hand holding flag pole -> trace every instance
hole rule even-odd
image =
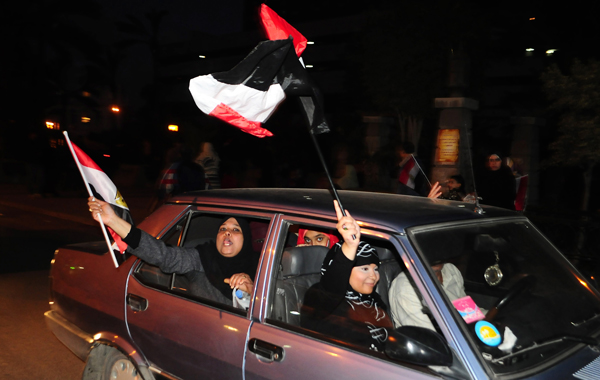
[[[75,152],[68,135],[67,131],[64,131],[63,133],[77,166],[79,170],[87,190],[90,197],[95,197],[90,187],[87,179]],[[98,220],[101,226],[102,231],[114,264],[117,269],[119,266],[114,253],[111,246],[110,240],[108,236],[107,231],[102,220],[98,212]]]

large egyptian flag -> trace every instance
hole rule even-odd
[[[273,136],[271,132],[260,125],[266,122],[286,96],[298,96],[307,112],[311,133],[321,133],[329,131],[323,112],[322,99],[317,89],[310,80],[303,65],[298,58],[307,40],[296,31],[288,33],[289,24],[263,5],[262,17],[269,26],[267,33],[272,40],[260,42],[242,61],[229,71],[204,75],[191,79],[189,88],[197,106],[205,113],[227,122],[246,132],[258,137]]]
[[[92,192],[93,196],[110,204],[117,215],[132,225],[134,224],[127,205],[117,188],[111,180],[93,160],[75,144],[71,142],[72,147],[77,159],[79,162],[82,175],[87,181]],[[105,227],[109,232],[115,243],[112,248],[122,253],[126,250],[127,244],[109,227]]]

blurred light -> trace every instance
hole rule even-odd
[[[526,48],[527,53],[528,52],[530,52],[534,51],[534,48]]]
[[[231,326],[225,325],[224,326],[225,328],[229,330],[237,332],[239,330],[236,328]]]
[[[198,57],[203,59],[207,57],[203,55],[198,55],[200,56]]]
[[[106,157],[110,158],[110,155],[108,154],[103,154],[104,157]]]
[[[306,65],[306,68],[313,68],[313,65]]]
[[[86,91],[82,91],[82,96],[85,97],[90,97],[91,95],[90,93]]]
[[[115,106],[112,106],[111,109],[112,112],[116,113],[120,112],[120,111],[119,107]]]
[[[81,120],[84,123],[89,123],[91,119],[88,117],[82,117]]]
[[[100,339],[102,335],[99,333],[97,335],[96,333],[93,337],[94,340],[96,340]]]
[[[536,17],[532,17],[528,19],[531,21],[536,19],[534,18]]]
[[[307,44],[310,45],[314,45],[314,41],[307,41]]]
[[[558,49],[549,49],[546,51],[546,55],[549,56],[553,55]]]
[[[169,131],[172,131],[177,132],[178,130],[178,125],[169,125],[168,128]]]
[[[45,122],[47,129],[60,130],[60,126],[59,123],[55,123],[50,121],[47,121]]]

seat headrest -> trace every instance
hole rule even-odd
[[[329,249],[323,246],[304,246],[302,247],[294,247],[286,248],[283,254],[282,261],[282,272],[283,276],[291,276],[320,273],[320,270],[324,259]]]
[[[383,248],[377,247],[376,250],[378,254],[379,258],[379,260],[383,262],[384,261],[389,260],[394,258],[393,252],[386,248]]]

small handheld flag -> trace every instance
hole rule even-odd
[[[69,139],[67,132],[65,130],[64,134],[74,159],[77,165],[85,185],[88,191],[89,196],[102,200],[110,204],[117,215],[126,221],[133,225],[133,221],[128,207],[120,193],[112,181],[92,159]],[[119,266],[113,251],[116,250],[122,253],[127,249],[127,245],[111,228],[105,227],[100,217],[101,227],[115,266]],[[115,243],[111,246],[107,233],[107,229]]]

